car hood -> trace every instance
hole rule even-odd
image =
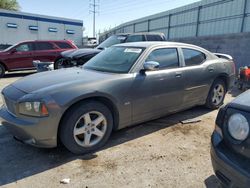
[[[41,91],[46,92],[52,92],[56,90],[57,89],[66,89],[75,85],[80,84],[82,85],[85,84],[97,83],[101,81],[105,81],[107,79],[112,79],[115,74],[111,74],[79,68],[73,67],[75,68],[60,69],[58,70],[39,73],[34,74],[23,78],[13,83],[12,86],[26,93],[32,93]]]
[[[240,95],[229,104],[229,107],[231,107],[239,109],[245,110],[250,112],[250,90],[249,90],[245,92]]]
[[[61,56],[65,58],[77,58],[87,55],[96,54],[100,52],[102,50],[94,49],[90,49],[86,48],[84,49],[80,49],[68,50],[61,53]]]

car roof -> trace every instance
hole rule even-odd
[[[151,47],[164,45],[165,46],[182,46],[191,47],[200,48],[200,47],[190,44],[185,43],[173,42],[163,41],[159,42],[155,41],[145,41],[141,42],[135,42],[123,43],[115,45],[116,46],[123,46],[127,47],[125,46],[132,47],[139,47],[146,48]]]
[[[121,35],[164,35],[164,33],[158,32],[140,32],[136,33],[123,33],[113,34],[118,36]]]
[[[32,42],[70,42],[70,40],[28,40],[24,41],[19,42],[21,43]]]
[[[204,53],[205,53],[211,57],[217,57],[214,54],[207,50],[201,47],[195,45],[184,43],[177,42],[161,41],[145,41],[141,42],[135,42],[123,43],[115,45],[114,46],[134,47],[144,48],[161,47],[159,46],[170,47],[181,47],[192,48],[203,52]]]

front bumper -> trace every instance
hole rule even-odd
[[[0,109],[0,120],[2,123],[2,125],[8,129],[14,137],[23,142],[37,147],[50,148],[52,148],[57,146],[57,126],[53,125],[54,120],[49,117],[35,118],[27,118],[17,117],[10,113],[4,105]]]
[[[212,136],[211,153],[211,158],[214,171],[216,175],[223,185],[230,188],[236,187],[243,188],[249,188],[250,186],[250,161],[248,160],[242,160],[242,157],[237,155],[238,154],[234,154],[221,143],[222,139],[219,134],[215,131]]]

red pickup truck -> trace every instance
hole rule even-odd
[[[19,43],[8,48],[3,51],[0,51],[0,77],[4,76],[6,71],[16,71],[34,69],[33,61],[38,60],[46,62],[56,62],[60,56],[60,53],[66,50],[73,49],[77,49],[77,46],[72,42],[68,40],[61,40],[59,41],[27,41]]]

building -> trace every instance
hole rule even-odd
[[[171,39],[191,37],[204,36],[209,36],[227,34],[245,32],[250,32],[250,0],[204,0],[189,5],[156,14],[122,24],[100,35],[100,37],[106,37],[113,34],[117,33],[126,32],[160,32],[165,33],[167,39]]]
[[[83,21],[79,20],[75,20],[71,19],[54,17],[41,15],[27,13],[21,12],[11,11],[0,9],[0,45],[10,45],[26,40],[62,40],[66,39],[74,41],[76,45],[80,46],[82,45],[83,27]]]
[[[235,59],[236,65],[239,69],[240,66],[250,65],[248,61],[250,57],[250,13],[250,0],[203,0],[198,2],[185,6],[156,14],[122,24],[100,35],[100,41],[104,40],[109,36],[118,33],[149,32],[163,32],[166,36],[167,40],[183,42],[189,43],[201,46],[211,51],[231,54]]]

